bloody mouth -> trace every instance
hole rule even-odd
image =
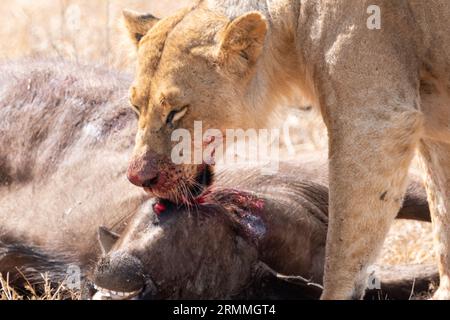
[[[178,199],[178,204],[185,204],[187,205],[196,203],[201,202],[202,196],[208,189],[213,183],[214,179],[214,172],[212,166],[208,165],[203,165],[201,169],[195,177],[194,182],[189,185],[186,193],[179,196]],[[162,191],[155,188],[143,188],[149,194],[156,197],[173,202],[175,201],[171,195],[171,193]]]
[[[196,184],[192,186],[190,190],[195,199],[196,198],[200,196],[201,196],[204,191],[213,184],[214,177],[214,173],[212,167],[208,165],[205,165],[203,169],[197,175],[195,179]]]

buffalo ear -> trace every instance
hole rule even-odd
[[[262,14],[258,12],[249,12],[235,19],[225,28],[221,41],[219,52],[219,60],[224,64],[241,64],[240,68],[244,68],[255,64],[259,57],[263,48],[268,27],[268,23]]]
[[[103,254],[107,254],[111,249],[117,241],[119,239],[119,235],[115,233],[114,233],[105,227],[101,226],[98,230],[98,240]]]
[[[139,45],[140,41],[147,33],[159,20],[159,19],[150,14],[144,14],[140,13],[130,10],[124,10],[123,13],[124,21],[129,33],[131,39],[137,48]]]

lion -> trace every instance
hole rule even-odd
[[[124,11],[125,22],[137,50],[138,65],[136,79],[130,90],[130,101],[140,120],[134,152],[128,170],[128,179],[151,194],[177,201],[187,197],[196,198],[212,180],[213,172],[210,164],[175,164],[171,159],[172,133],[181,127],[193,134],[194,120],[202,121],[203,129],[215,128],[223,132],[228,128],[264,128],[282,100],[289,97],[298,90],[316,106],[325,122],[329,137],[330,219],[327,240],[323,299],[363,298],[367,281],[367,269],[377,255],[392,221],[400,208],[405,191],[407,171],[417,149],[420,154],[426,175],[426,186],[432,213],[440,275],[440,285],[433,298],[450,299],[450,34],[448,28],[450,5],[449,1],[381,0],[342,1],[320,0],[271,0],[261,1],[205,0],[164,19],[131,11]],[[373,28],[368,22],[373,18],[379,18],[378,27]]]

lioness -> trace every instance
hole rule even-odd
[[[201,185],[210,181],[212,171],[207,164],[175,165],[171,160],[171,133],[178,128],[188,129],[193,134],[194,120],[202,120],[204,129],[215,128],[226,134],[226,128],[260,128],[265,127],[279,101],[300,89],[320,110],[328,129],[329,139],[330,203],[330,226],[328,234],[323,299],[362,298],[366,282],[366,270],[378,253],[391,222],[400,208],[406,185],[406,173],[416,149],[420,151],[427,174],[426,185],[432,212],[440,270],[440,286],[435,295],[439,299],[450,299],[450,35],[449,31],[450,1],[398,0],[343,1],[321,0],[204,0],[161,21],[151,15],[125,11],[125,20],[138,52],[138,67],[136,80],[131,89],[131,102],[139,116],[139,126],[134,153],[128,172],[129,181],[155,195],[176,200],[183,194],[197,195],[202,190]],[[372,10],[378,11],[380,28],[369,28]]]

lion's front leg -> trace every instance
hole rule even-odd
[[[326,254],[323,299],[335,299],[362,298],[367,284],[366,269],[376,258],[393,219],[401,207],[406,186],[406,178],[408,169],[421,133],[422,115],[412,107],[398,105],[394,107],[363,107],[351,110],[341,110],[332,116],[328,124],[330,140],[330,215]]]

